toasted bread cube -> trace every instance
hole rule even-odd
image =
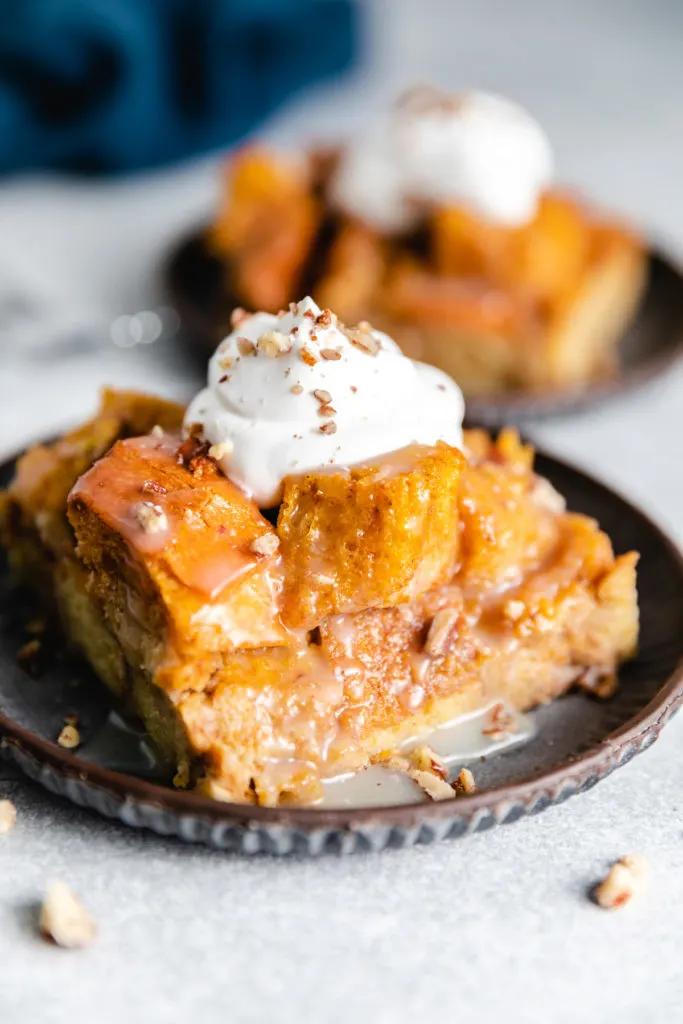
[[[211,231],[210,244],[228,259],[233,289],[243,303],[252,309],[276,312],[294,299],[304,266],[309,256],[320,219],[320,203],[309,189],[309,172],[305,166],[272,157],[255,147],[248,147],[241,152],[233,163],[230,176],[230,200],[226,212]]]
[[[333,243],[327,258],[323,275],[316,288],[316,298],[320,307],[332,309],[342,321],[354,324],[363,319],[372,307],[374,299],[381,286],[385,273],[385,257],[381,238],[366,226],[359,223],[353,223],[344,226]]]
[[[580,628],[576,620],[573,624],[572,641],[575,660],[588,668],[615,672],[615,654],[618,659],[627,659],[636,655],[639,630],[639,611],[636,594],[638,554],[630,552],[616,558],[599,579],[595,590],[597,604]]]
[[[634,316],[647,280],[647,265],[642,246],[634,239],[622,232],[605,232],[596,233],[594,241],[595,254],[591,263],[577,280],[571,293],[560,293],[554,302],[548,326],[544,364],[531,362],[529,373],[532,386],[563,386],[579,384],[613,367],[617,360],[617,342]]]
[[[460,207],[446,207],[436,210],[432,219],[434,262],[439,273],[462,278],[478,277],[495,287],[523,289],[543,300],[551,300],[573,286],[590,256],[591,229],[584,210],[574,199],[553,191],[541,197],[536,215],[529,223],[514,229],[489,222]]]
[[[256,146],[244,146],[235,156],[226,174],[226,181],[228,201],[212,229],[212,242],[219,251],[230,254],[242,251],[253,242],[254,227],[275,210],[281,210],[290,202],[308,193],[309,175],[307,167],[298,161],[279,158]]]
[[[278,218],[267,216],[258,226],[257,241],[249,245],[242,254],[239,264],[234,270],[234,283],[235,293],[240,296],[248,307],[275,313],[281,308],[286,308],[292,295],[296,292],[318,225],[318,213],[315,201],[306,195],[290,203]]]
[[[79,479],[69,497],[69,517],[78,541],[78,556],[91,573],[91,590],[101,603],[109,625],[132,664],[143,663],[161,685],[183,688],[206,685],[215,661],[200,657],[214,652],[291,642],[278,616],[277,597],[281,584],[281,565],[275,533],[254,504],[220,473],[211,459],[201,457],[192,471],[178,462],[176,442],[147,437],[120,442]]]
[[[127,391],[121,392],[104,389],[98,414],[92,420],[49,445],[36,445],[18,460],[15,477],[4,498],[3,518],[8,522],[7,529],[16,534],[22,523],[32,533],[38,531],[42,544],[54,553],[70,553],[73,549],[72,535],[66,520],[66,499],[71,488],[80,475],[119,438],[147,433],[155,426],[176,431],[182,424],[184,411],[182,406],[159,398]]]
[[[512,234],[507,227],[482,218],[462,207],[439,207],[433,213],[431,219],[431,245],[434,267],[439,275],[452,277],[500,279],[502,270],[509,264],[512,244]]]
[[[557,192],[550,192],[541,197],[535,219],[511,233],[511,242],[507,264],[502,270],[502,279],[515,287],[532,291],[543,302],[553,303],[573,289],[575,283],[580,277],[591,256],[592,226],[585,210],[573,197]]]
[[[460,208],[436,209],[431,223],[432,263],[430,268],[402,254],[389,269],[385,294],[369,314],[379,327],[392,334],[409,356],[434,363],[457,379],[466,393],[485,393],[519,387],[543,389],[581,384],[607,370],[616,360],[616,344],[635,310],[644,289],[647,262],[642,242],[622,225],[599,219],[572,196],[553,191],[542,196],[536,216],[529,224],[513,229],[493,225]]]
[[[478,463],[468,464],[462,476],[458,505],[461,528],[461,562],[459,580],[465,590],[475,588],[481,592],[515,584],[522,574],[540,567],[558,541],[558,514],[562,507],[552,507],[553,500],[561,501],[560,496],[544,481],[512,464],[487,460]]]
[[[342,472],[313,472],[287,480],[277,526],[285,569],[282,617],[292,626],[314,626],[327,615],[401,603],[449,580],[456,566],[459,546],[457,502],[459,482],[466,460],[459,450],[439,442],[435,447],[411,446],[374,465]]]
[[[464,446],[471,460],[475,462],[489,461],[499,464],[505,464],[520,473],[531,471],[534,465],[534,449],[521,441],[518,431],[511,427],[503,428],[494,440],[487,431],[480,429],[466,429],[463,436]]]

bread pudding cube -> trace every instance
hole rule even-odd
[[[306,168],[293,164],[273,162],[265,153],[250,147],[239,154],[232,169],[230,214],[215,224],[211,237],[214,248],[229,260],[233,288],[247,307],[275,311],[287,306],[297,286],[310,252],[320,221],[319,201],[309,191],[309,177]]]
[[[66,498],[77,478],[119,438],[147,433],[156,426],[170,430],[178,430],[182,424],[183,407],[173,402],[134,392],[104,389],[98,414],[82,426],[68,433],[51,444],[34,446],[18,460],[14,479],[2,502],[0,519],[13,519],[13,532],[22,524],[31,532],[38,531],[42,546],[54,553],[67,553],[73,550],[73,539],[66,520]]]
[[[283,619],[293,627],[315,626],[324,616],[401,603],[451,579],[459,555],[458,492],[466,457],[457,449],[439,442],[436,446],[410,446],[373,464],[344,471],[312,472],[287,480],[277,525],[284,565]]]
[[[77,537],[79,558],[91,574],[90,587],[129,660],[157,673],[157,682],[168,687],[192,688],[205,685],[216,661],[206,656],[216,652],[290,642],[276,609],[281,583],[281,564],[275,532],[251,501],[218,471],[213,460],[201,455],[190,460],[190,469],[178,461],[178,441],[151,436],[120,442],[79,479],[69,498],[69,518]]]

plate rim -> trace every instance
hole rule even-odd
[[[225,824],[248,829],[275,826],[299,833],[311,834],[321,830],[345,833],[376,827],[409,828],[438,820],[463,819],[470,822],[484,811],[500,817],[503,809],[520,805],[527,811],[542,797],[556,793],[555,800],[568,784],[575,794],[593,774],[598,781],[657,739],[663,727],[683,702],[683,646],[673,670],[653,698],[633,716],[584,752],[569,756],[561,765],[549,770],[540,769],[514,782],[496,786],[452,801],[430,802],[355,808],[266,807],[213,800],[186,790],[175,790],[141,778],[88,762],[14,721],[0,709],[0,752],[12,756],[25,773],[20,755],[29,755],[40,768],[53,769],[62,780],[73,779],[131,804],[150,806],[184,819],[199,819],[211,825]],[[683,548],[644,510],[615,488],[575,465],[538,447],[535,454],[541,460],[556,466],[559,471],[582,479],[622,503],[663,546],[683,582]],[[18,455],[1,461],[0,471],[10,468]]]
[[[683,359],[683,328],[671,347],[647,355],[637,363],[593,380],[583,387],[553,388],[535,391],[521,389],[489,395],[480,393],[467,396],[466,424],[495,427],[569,415],[629,393],[664,374]],[[203,242],[210,221],[181,235],[170,249],[162,267],[162,282],[169,301],[190,337],[207,333],[197,323],[206,321],[203,317],[198,319],[194,305],[188,305],[186,292],[178,285],[177,264],[188,248]],[[683,263],[665,245],[655,238],[645,242],[644,251],[647,259],[645,295],[653,266],[662,265],[677,278],[683,296]],[[203,246],[207,255],[211,254],[209,247]]]

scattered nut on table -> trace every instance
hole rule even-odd
[[[50,884],[40,913],[40,930],[43,936],[63,948],[82,948],[91,944],[96,937],[97,929],[93,920],[76,898],[65,882],[58,880]]]
[[[0,835],[8,834],[14,827],[16,823],[17,813],[14,805],[10,800],[4,799],[0,801]]]
[[[641,855],[626,855],[614,864],[602,882],[597,885],[593,892],[594,901],[603,909],[617,909],[626,905],[635,896],[641,893],[647,886],[649,879],[649,865],[646,859]]]

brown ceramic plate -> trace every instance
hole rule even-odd
[[[531,419],[575,412],[644,383],[663,372],[683,354],[683,273],[662,253],[654,249],[649,254],[648,284],[637,314],[619,345],[619,364],[617,370],[583,387],[531,392],[522,390],[491,395],[469,396],[467,400],[467,421],[473,424],[498,427]],[[169,298],[180,318],[183,331],[181,335],[194,354],[204,362],[229,331],[229,315],[235,303],[227,287],[224,263],[207,248],[203,232],[197,232],[182,242],[172,255],[165,269],[165,281]]]
[[[586,790],[652,743],[683,699],[683,558],[675,546],[648,517],[607,487],[565,463],[540,454],[537,467],[567,497],[570,507],[598,518],[612,538],[617,553],[636,547],[641,553],[639,580],[642,631],[639,657],[622,668],[617,695],[603,703],[575,693],[535,712],[537,733],[531,741],[476,763],[475,772],[480,789],[475,795],[450,801],[363,809],[267,808],[221,803],[171,788],[158,773],[140,734],[112,727],[111,702],[85,665],[63,656],[57,658],[35,679],[17,665],[16,653],[25,641],[26,610],[12,590],[5,565],[0,565],[0,750],[50,791],[130,825],[237,852],[312,853],[384,848],[459,836],[535,813]],[[54,743],[67,713],[77,711],[84,745],[75,756]],[[0,487],[11,477],[12,462],[0,467]]]

